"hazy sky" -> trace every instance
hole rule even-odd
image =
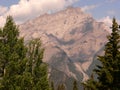
[[[12,15],[17,23],[22,23],[29,19],[36,17],[47,12],[53,12],[61,10],[69,6],[81,7],[83,11],[88,13],[92,15],[96,20],[105,22],[105,23],[109,25],[111,23],[111,19],[114,17],[116,17],[119,22],[120,20],[120,0],[0,0],[0,26],[2,26],[4,24],[6,16],[8,15]]]

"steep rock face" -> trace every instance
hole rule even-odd
[[[103,47],[106,41],[106,35],[108,35],[108,33],[107,29],[103,23],[99,23],[94,20],[91,16],[82,12],[80,8],[74,8],[70,7],[62,11],[52,14],[45,14],[32,20],[28,21],[20,26],[20,35],[21,37],[25,37],[25,41],[27,41],[34,38],[41,38],[43,45],[44,49],[45,47],[44,62],[45,62],[49,63],[50,74],[49,76],[52,81],[55,81],[55,85],[57,85],[61,83],[65,83],[67,90],[72,90],[67,86],[72,84],[74,79],[78,80],[79,82],[84,81],[88,79],[88,76],[91,72],[93,63],[92,63],[94,58],[96,55]]]

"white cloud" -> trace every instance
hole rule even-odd
[[[99,6],[97,5],[89,5],[91,6],[86,6],[82,7],[82,11],[88,11],[93,9]]]
[[[98,20],[98,22],[103,22],[106,26],[106,30],[109,30],[107,31],[111,33],[112,31],[111,32],[110,28],[112,24],[112,20],[109,16],[105,16],[107,17],[104,17]]]
[[[108,16],[104,17],[103,18],[98,20],[100,22],[104,22],[107,26],[111,26],[112,24],[112,19]]]
[[[0,15],[4,14],[8,9],[7,7],[1,6],[0,7]]]
[[[27,20],[31,19],[45,13],[49,12],[53,12],[58,11],[65,8],[66,7],[73,4],[75,2],[79,0],[21,0],[17,3],[19,4],[17,4],[10,6],[9,10],[5,13],[4,11],[4,15],[0,16],[0,18],[5,19],[6,16],[11,15],[12,15],[15,20],[17,23],[26,21]],[[0,25],[2,25],[3,22],[0,21]]]
[[[0,27],[2,27],[4,25],[5,21],[5,17],[4,16],[0,16]]]
[[[109,17],[111,16],[107,16],[105,17],[104,17],[98,20],[100,22],[104,22],[107,26],[111,27],[112,23],[112,18]],[[118,20],[116,19],[118,24],[120,24],[120,20]]]
[[[106,26],[107,29],[108,27],[109,32],[111,32],[110,28],[112,25],[112,18],[109,17],[111,16],[107,16],[105,17],[104,17],[98,20],[98,22],[104,22]],[[120,24],[120,20],[117,20],[117,23]]]

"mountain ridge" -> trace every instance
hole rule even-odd
[[[55,85],[57,85],[63,82],[66,86],[67,90],[71,90],[71,88],[67,85],[72,85],[72,81],[75,79],[80,82],[87,80],[92,70],[92,68],[89,70],[90,66],[95,63],[93,63],[93,58],[96,54],[98,51],[102,51],[101,48],[105,45],[107,38],[106,40],[106,35],[110,34],[109,33],[106,27],[103,23],[96,22],[90,15],[85,13],[79,8],[76,8],[70,7],[66,9],[53,14],[45,14],[27,22],[21,25],[20,26],[20,35],[21,37],[25,37],[26,42],[34,38],[41,38],[45,52],[43,61],[49,64],[50,74],[49,73],[50,80],[54,81]],[[87,71],[90,71],[88,75]],[[69,82],[69,83],[66,82],[70,81]]]

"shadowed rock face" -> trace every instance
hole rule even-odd
[[[49,66],[49,73],[50,71],[49,77],[55,84],[56,85],[63,83],[66,85],[67,90],[71,90],[72,84],[74,79],[78,80],[78,82],[84,81],[88,79],[88,74],[89,76],[93,68],[95,60],[94,62],[96,56],[102,49],[106,41],[106,35],[108,35],[107,29],[103,23],[99,23],[94,20],[91,16],[82,12],[80,8],[74,8],[70,7],[62,11],[52,14],[46,14],[29,21],[21,25],[20,26],[20,35],[21,37],[25,37],[25,41],[27,41],[34,38],[41,38],[43,45],[44,49],[45,47],[44,62],[48,62]]]

